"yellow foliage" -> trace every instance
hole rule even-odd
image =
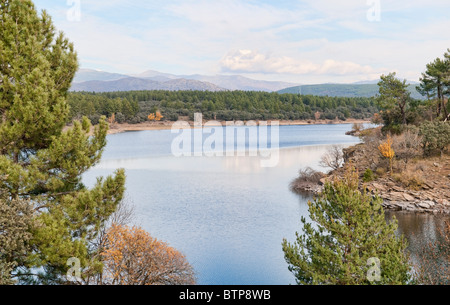
[[[155,121],[159,121],[163,118],[164,118],[158,110],[156,113],[151,113],[148,117],[149,120]]]
[[[109,124],[111,124],[111,125],[115,123],[116,121],[115,117],[115,113],[111,114],[113,115],[108,119]]]
[[[392,171],[392,163],[395,156],[395,152],[393,148],[392,147],[393,141],[389,134],[387,140],[381,144],[380,144],[378,148],[380,152],[385,158],[389,159],[390,163],[391,173]]]
[[[105,248],[101,254],[104,266],[103,273],[103,277],[107,283],[115,285],[172,285],[195,284],[195,279],[193,270],[182,254],[165,243],[157,240],[141,228],[135,227],[130,228],[126,226],[113,225],[109,230],[106,237],[107,242]]]

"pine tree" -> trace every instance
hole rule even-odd
[[[443,118],[443,120],[447,119],[449,115],[448,111],[446,107],[446,100],[445,96],[450,94],[450,81],[449,77],[450,71],[450,57],[448,53],[444,54],[444,59],[437,58],[432,62],[426,65],[426,71],[422,75],[420,79],[420,84],[417,88],[422,95],[426,96],[430,99],[435,99],[437,106],[437,116]]]
[[[408,259],[405,253],[406,245],[404,239],[396,236],[397,222],[387,223],[379,198],[375,198],[358,190],[359,179],[354,170],[347,170],[346,176],[341,180],[336,180],[331,183],[327,183],[322,194],[309,204],[310,217],[316,224],[307,223],[304,217],[302,219],[304,236],[297,233],[297,241],[293,244],[283,241],[283,250],[291,272],[295,274],[298,284],[327,285],[391,284],[407,284],[410,280]]]
[[[31,249],[28,241],[32,238],[30,231],[33,229],[33,212],[28,202],[20,200],[7,200],[0,192],[0,285],[7,285],[16,283],[12,275],[15,268],[24,262],[28,253]]]
[[[67,260],[72,257],[78,258],[84,268],[99,268],[99,262],[90,260],[96,250],[92,245],[100,228],[115,210],[123,195],[125,176],[121,169],[115,175],[104,179],[100,177],[91,191],[82,184],[81,175],[98,162],[105,146],[108,126],[104,117],[89,137],[92,126],[86,118],[69,129],[63,129],[68,121],[69,110],[66,100],[68,90],[78,67],[77,56],[73,46],[62,34],[56,32],[51,19],[45,11],[38,13],[30,0],[0,0],[0,177],[0,188],[8,200],[26,200],[33,210],[36,224],[29,242],[31,249],[25,261],[15,269],[23,275],[20,279],[28,282],[51,283],[60,283],[68,269]]]
[[[402,81],[396,78],[396,73],[394,72],[387,75],[382,75],[379,84],[378,82],[379,90],[379,94],[377,98],[380,107],[388,113],[392,111],[396,111],[399,113],[399,117],[391,118],[393,124],[399,124],[407,125],[407,112],[411,94],[408,90],[408,85],[405,80]]]

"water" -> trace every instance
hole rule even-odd
[[[261,166],[262,157],[174,157],[171,153],[171,144],[176,135],[169,130],[130,132],[108,136],[108,143],[101,163],[84,175],[86,185],[93,185],[96,177],[109,175],[119,168],[125,168],[127,176],[126,200],[135,207],[136,222],[153,236],[168,243],[183,253],[196,270],[199,284],[212,285],[283,285],[296,283],[293,275],[288,271],[281,247],[283,237],[294,242],[296,233],[301,231],[300,217],[308,217],[307,199],[289,191],[289,184],[297,175],[299,169],[308,166],[319,169],[318,162],[331,144],[351,145],[359,142],[357,138],[346,136],[345,132],[351,129],[351,125],[280,126],[280,153],[278,166],[266,168]]]

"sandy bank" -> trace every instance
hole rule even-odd
[[[149,121],[138,124],[127,124],[129,123],[120,124],[116,123],[111,125],[108,134],[115,134],[125,132],[135,131],[158,130],[170,130],[175,122],[169,121],[153,122]],[[352,124],[356,123],[360,124],[369,123],[371,122],[367,120],[363,120],[349,119],[346,121],[341,121],[319,120],[283,120],[279,121],[280,126],[287,126],[310,125],[340,124]],[[192,128],[194,125],[194,121],[190,121],[189,123]],[[219,122],[224,126],[227,122]],[[271,121],[266,122],[270,125]]]

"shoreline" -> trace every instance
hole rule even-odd
[[[417,213],[424,213],[438,215],[450,215],[450,190],[448,187],[448,182],[450,178],[450,156],[441,157],[431,157],[410,162],[410,167],[419,167],[417,175],[420,175],[421,179],[418,185],[411,187],[407,185],[400,179],[404,174],[404,172],[381,175],[369,181],[360,183],[360,191],[369,193],[373,196],[379,196],[383,201],[382,206],[387,211],[399,211]],[[317,172],[322,176],[312,181],[305,181],[298,178],[292,182],[291,186],[294,192],[300,193],[304,192],[309,194],[316,195],[321,193],[326,182],[342,176],[345,170],[345,166],[327,173]],[[350,147],[344,150],[345,159],[344,164],[353,164],[360,174],[360,179],[362,179],[363,174],[368,167],[366,161],[368,153],[366,149],[365,144],[361,143]],[[409,168],[403,170],[408,172]]]
[[[118,123],[110,124],[110,127],[108,131],[108,135],[118,134],[119,133],[139,131],[160,130],[172,130],[172,125],[176,122],[172,121],[168,121],[152,122],[148,121],[143,123],[135,124],[124,123],[120,124]],[[329,120],[282,120],[278,121],[280,126],[295,126],[318,125],[327,125],[350,124],[365,124],[372,123],[368,120],[349,119],[345,121]],[[188,121],[189,125],[194,128],[194,121]],[[268,120],[267,123],[278,122],[274,120]],[[226,122],[225,121],[221,121],[222,126],[225,126]],[[258,125],[260,121],[256,121]]]

